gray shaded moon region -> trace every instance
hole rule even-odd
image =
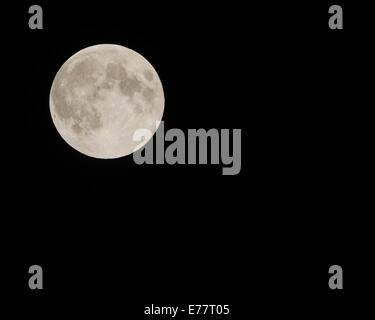
[[[72,147],[82,153],[92,157],[106,159],[122,157],[135,151],[143,141],[133,141],[133,134],[138,129],[146,129],[155,133],[164,111],[164,95],[162,85],[157,73],[149,62],[139,54],[132,50],[119,45],[103,44],[86,48],[76,53],[65,62],[55,76],[50,93],[50,109],[53,121],[57,130],[64,140]]]

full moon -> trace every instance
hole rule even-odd
[[[53,81],[50,92],[50,110],[53,122],[60,135],[71,147],[84,154],[92,157],[104,159],[118,158],[133,153],[142,144],[148,141],[135,141],[134,134],[138,129],[145,129],[154,134],[162,118],[164,107],[164,94],[161,82],[158,75],[150,63],[142,56],[136,52],[123,46],[110,44],[102,44],[85,48],[75,54],[66,61],[58,71]],[[148,140],[153,136],[147,136]]]

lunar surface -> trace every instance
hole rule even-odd
[[[164,111],[164,95],[162,85],[157,73],[149,62],[139,54],[132,50],[122,46],[109,44],[102,44],[86,48],[76,53],[65,62],[55,76],[50,92],[50,111],[55,127],[64,140],[72,147],[82,153],[92,157],[106,159],[121,157],[133,153],[142,141],[134,141],[133,136],[137,129],[146,129],[155,133]]]

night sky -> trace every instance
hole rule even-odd
[[[200,1],[151,3],[119,1],[79,2],[24,1],[20,4],[6,4],[3,10],[3,108],[2,135],[3,139],[2,244],[8,297],[17,302],[16,312],[27,312],[28,318],[49,319],[53,315],[103,316],[142,319],[144,307],[151,304],[182,305],[197,303],[228,304],[232,307],[231,319],[243,319],[260,313],[264,316],[285,315],[297,319],[304,315],[329,316],[354,313],[355,305],[350,303],[364,293],[359,273],[366,266],[371,235],[368,224],[371,176],[370,165],[370,78],[373,67],[371,41],[371,11],[345,1],[339,1],[344,9],[344,30],[331,31],[328,27],[329,2],[283,3],[279,1],[261,3]],[[99,160],[82,155],[65,143],[54,127],[49,110],[49,93],[54,76],[62,64],[78,50],[100,43],[111,43],[126,46],[146,57],[157,71],[162,82],[165,96],[164,122],[166,129],[242,129],[242,166],[239,175],[222,176],[222,165],[136,165],[131,156],[112,160]],[[28,267],[38,263],[44,268],[45,290],[31,291],[28,287]],[[344,291],[328,290],[328,267],[335,263],[344,268]],[[33,4],[42,5],[44,17],[44,30],[30,30],[28,8]]]

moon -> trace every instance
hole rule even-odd
[[[71,147],[84,154],[91,157],[105,159],[119,158],[131,154],[152,138],[162,118],[164,110],[164,91],[157,72],[145,58],[136,52],[123,46],[111,44],[101,44],[88,47],[71,56],[59,69],[52,83],[49,99],[51,116],[56,129],[61,136]],[[152,133],[142,141],[135,141],[134,134],[138,129],[145,129]]]

